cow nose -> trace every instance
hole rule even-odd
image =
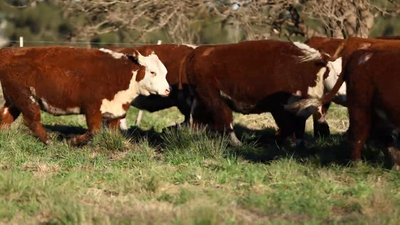
[[[169,96],[170,92],[170,89],[166,89],[165,91],[165,95],[168,96]]]

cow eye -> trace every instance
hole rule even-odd
[[[151,71],[151,75],[156,76],[156,73],[153,71]]]

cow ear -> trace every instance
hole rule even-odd
[[[144,60],[143,54],[142,56],[139,51],[135,50],[134,51],[132,55],[132,56],[138,64],[142,65],[142,64]]]

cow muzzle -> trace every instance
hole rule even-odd
[[[168,87],[165,91],[165,96],[170,96],[168,95],[172,92],[172,88],[170,85],[169,88]]]

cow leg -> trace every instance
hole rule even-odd
[[[294,134],[294,130],[292,128],[293,125],[290,124],[291,120],[289,119],[293,116],[288,112],[279,110],[277,111],[271,111],[271,113],[278,127],[278,129],[275,133],[278,145],[282,145],[284,142],[289,136]]]
[[[327,137],[330,135],[330,131],[329,126],[326,120],[326,114],[328,109],[329,109],[331,102],[329,102],[321,107],[319,111],[320,112],[313,115],[314,135],[315,138]]]
[[[5,106],[1,109],[2,115],[2,124],[11,124],[19,115],[21,112],[23,115],[24,123],[44,144],[49,145],[51,142],[49,138],[47,133],[43,127],[41,123],[40,108],[36,101],[32,99],[29,91],[25,89],[16,88],[13,84],[9,83],[7,90],[7,92],[3,90],[4,96],[12,96],[12,98],[6,97],[6,101]]]
[[[235,146],[241,146],[242,142],[238,139],[233,129],[233,117],[231,109],[229,108],[221,98],[218,91],[210,90],[207,88],[206,90],[201,92],[201,94],[197,96],[198,98],[193,101],[192,106],[191,113],[192,117],[197,107],[197,104],[203,105],[204,102],[207,109],[207,112],[211,113],[214,123],[212,128],[219,132],[224,132],[228,133],[231,144]],[[199,109],[202,107],[198,107]],[[192,118],[193,123],[193,116]]]
[[[300,148],[304,147],[304,138],[306,122],[306,121],[307,120],[302,117],[296,117],[294,118],[295,124],[295,128],[294,126],[295,132],[296,144],[296,148]]]
[[[353,161],[357,161],[361,160],[361,151],[369,136],[371,124],[371,112],[369,107],[352,107],[348,109],[349,115],[350,126],[348,130],[348,139],[350,143],[351,151],[351,158]]]
[[[10,103],[11,102],[6,100],[5,104],[4,105],[0,110],[0,128],[6,128],[10,126],[18,117],[21,113],[21,111],[15,106]]]
[[[71,145],[74,146],[78,146],[86,144],[93,136],[94,135],[101,130],[102,116],[100,111],[99,110],[95,110],[90,113],[88,111],[85,115],[88,128],[87,132],[81,135],[76,136],[72,138],[71,139]]]
[[[23,105],[23,107],[21,107],[21,111],[23,115],[24,122],[27,127],[45,144],[47,145],[51,144],[51,142],[49,138],[47,133],[43,127],[41,121],[40,113],[40,109],[39,105],[35,102],[32,102],[30,98],[18,98],[16,102],[14,103],[17,105]]]

